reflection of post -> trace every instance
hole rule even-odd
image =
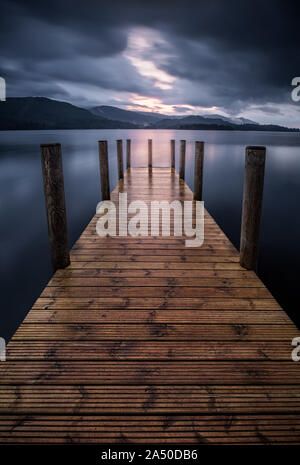
[[[6,86],[5,79],[1,77],[0,78],[0,101],[6,101]]]
[[[0,337],[0,361],[6,361],[6,343],[4,339],[5,338]]]

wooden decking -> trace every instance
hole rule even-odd
[[[255,274],[240,267],[239,254],[210,215],[206,212],[204,245],[199,248],[186,248],[183,237],[115,238],[99,238],[95,229],[97,217],[93,219],[72,249],[70,267],[57,271],[8,345],[8,361],[0,364],[0,443],[166,443],[273,444],[300,443],[300,364],[291,360],[291,340],[300,333]],[[147,169],[132,168],[113,191],[112,199],[116,200],[119,191],[128,193],[128,200],[141,199],[192,200],[192,192],[172,169],[154,168],[150,177]]]

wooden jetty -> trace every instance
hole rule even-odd
[[[0,444],[110,443],[217,444],[300,444],[300,364],[291,360],[292,339],[300,335],[298,330],[254,272],[241,266],[239,253],[210,215],[205,210],[205,239],[202,248],[185,247],[185,237],[99,237],[96,232],[96,214],[70,252],[71,263],[62,251],[67,267],[57,270],[8,345],[6,362],[0,363]],[[110,198],[116,201],[120,192],[127,192],[128,200],[193,200],[194,194],[174,170],[174,142],[171,143],[171,168],[152,168],[152,143],[149,142],[151,168],[130,168],[130,144],[126,144],[129,160],[125,174],[119,170],[120,179]],[[256,250],[244,234],[245,260],[252,263]],[[203,171],[203,158],[195,164],[199,173]],[[181,160],[185,158],[185,144],[181,143]],[[198,145],[196,152],[200,157],[204,147]],[[260,193],[254,189],[251,201]],[[122,153],[122,146],[118,141],[118,154]],[[197,196],[201,198],[202,189],[197,188]],[[244,216],[244,228],[249,226]],[[106,147],[102,144],[102,156]]]

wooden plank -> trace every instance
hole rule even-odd
[[[235,257],[229,256],[212,255],[208,254],[200,258],[194,255],[174,255],[174,252],[170,251],[165,251],[171,253],[157,254],[147,255],[149,254],[140,255],[135,253],[129,254],[112,255],[114,254],[89,253],[85,252],[84,254],[78,253],[71,251],[71,258],[73,262],[78,261],[90,262],[93,261],[100,261],[116,262],[125,261],[142,262],[144,267],[148,267],[148,262],[156,262],[159,257],[159,262],[170,262],[170,258],[174,262],[186,263],[187,262],[192,263],[196,262],[200,267],[204,263],[224,263],[237,264],[239,260],[238,256]]]
[[[70,268],[63,270],[58,270],[54,279],[60,279],[64,277],[69,278],[88,278],[103,277],[118,278],[122,277],[151,278],[200,278],[237,279],[241,280],[245,278],[249,280],[253,280],[258,281],[251,271],[233,270],[181,270],[171,269],[160,270],[155,269],[151,270],[147,269],[101,269],[97,268],[93,269],[86,269],[82,268],[76,269]]]
[[[290,320],[284,312],[276,310],[211,310],[209,311],[205,310],[185,309],[184,311],[175,309],[170,310],[128,309],[125,311],[121,309],[109,309],[105,310],[101,309],[76,309],[72,308],[60,309],[40,309],[33,308],[25,318],[24,323],[87,323],[120,323],[166,323],[213,324],[236,324],[237,321],[240,324],[290,324]]]
[[[188,259],[192,261],[204,261],[203,257],[211,256],[228,257],[227,261],[237,261],[234,259],[238,259],[238,254],[231,250],[217,249],[215,250],[207,249],[189,248],[184,249],[176,249],[176,257]],[[113,248],[109,250],[109,256],[113,257],[112,260],[116,259],[118,260],[120,256],[128,256],[128,258],[142,256],[143,260],[147,261],[147,256],[151,256],[151,259],[156,259],[157,256],[161,257],[162,254],[165,256],[174,256],[174,249],[164,249],[162,253],[160,250],[155,248],[147,249],[149,248],[141,249],[137,248],[133,250],[123,248],[117,249]],[[107,248],[97,248],[91,247],[83,248],[80,247],[72,249],[72,257],[83,255],[99,256],[106,255]]]
[[[223,287],[240,288],[244,287],[249,288],[263,288],[263,283],[257,280],[244,278],[240,279],[236,278],[229,279],[213,277],[212,278],[204,277],[200,278],[190,277],[186,278],[164,277],[154,278],[156,277],[117,277],[111,276],[106,278],[104,277],[66,277],[55,277],[51,279],[48,285],[50,287],[57,287],[61,286],[68,287],[107,287],[111,286],[130,287],[164,287],[168,286],[185,287]]]
[[[131,414],[139,413],[164,414],[192,414],[196,412],[206,415],[216,413],[234,415],[245,413],[251,414],[282,413],[299,413],[299,391],[292,386],[287,385],[283,387],[274,385],[269,385],[267,393],[263,386],[213,386],[209,385],[197,386],[106,386],[74,385],[54,386],[41,385],[37,386],[1,386],[0,391],[0,415],[17,414],[24,415],[71,414],[89,414],[96,415],[124,413]]]
[[[15,334],[13,341],[22,340],[65,340],[74,341],[110,339],[117,340],[153,340],[157,339],[162,340],[207,341],[211,340],[218,341],[234,340],[235,341],[274,341],[283,340],[291,347],[290,343],[293,337],[299,337],[300,333],[293,324],[269,325],[255,325],[235,323],[233,324],[182,324],[154,323],[150,322],[147,324],[129,324],[125,323],[119,324],[82,324],[55,323],[45,324],[22,324]]]
[[[141,384],[164,385],[186,385],[205,384],[228,385],[234,384],[245,385],[284,384],[300,384],[300,371],[297,363],[290,361],[240,361],[216,361],[212,360],[200,361],[146,361],[89,361],[89,364],[84,361],[30,361],[11,361],[0,367],[1,385],[38,384],[87,384],[104,385],[109,384],[132,385]]]
[[[237,415],[233,418],[229,415],[206,416],[188,415],[175,416],[171,415],[153,416],[130,416],[126,415],[118,416],[80,416],[76,415],[62,416],[45,416],[33,415],[29,417],[23,416],[3,416],[0,421],[0,438],[7,443],[21,444],[26,443],[49,443],[58,444],[71,442],[82,443],[122,443],[126,442],[143,443],[194,444],[299,444],[300,414],[290,415],[272,415]]]
[[[201,342],[190,341],[188,345],[180,340],[172,341],[126,341],[122,339],[115,341],[96,341],[92,338],[88,341],[80,340],[80,344],[73,340],[49,342],[50,338],[45,341],[35,340],[26,341],[25,339],[15,339],[9,346],[6,356],[8,361],[21,360],[125,360],[217,360],[281,360],[290,361],[291,353],[289,344],[280,341],[272,342],[267,341],[259,342],[240,341],[228,342],[223,339],[221,345],[217,340]]]
[[[220,298],[166,298],[118,298],[114,297],[104,298],[82,298],[78,297],[56,298],[44,298],[40,297],[35,303],[33,308],[46,309],[63,309],[67,308],[72,309],[109,309],[113,308],[132,309],[140,308],[155,309],[179,309],[183,310],[190,309],[197,309],[208,310],[219,309],[223,310],[230,309],[265,310],[276,310],[280,309],[279,304],[273,299],[234,299],[230,298],[226,299]]]
[[[78,261],[73,259],[72,263],[68,269],[84,268],[107,269],[145,269],[150,270],[154,269],[171,270],[243,270],[238,262],[220,262],[222,261],[212,262],[213,261],[202,263],[196,263],[185,260],[174,262],[174,255],[171,260],[169,259],[164,262],[158,261],[151,262],[147,261],[133,261],[119,260],[110,262],[98,260],[89,260],[89,257],[85,260],[82,259]]]
[[[218,297],[251,298],[258,299],[269,298],[272,296],[266,288],[262,288],[208,287],[195,287],[183,288],[174,286],[158,287],[146,287],[139,286],[138,290],[134,288],[130,287],[125,288],[113,286],[107,287],[91,287],[87,286],[70,288],[62,286],[56,287],[49,286],[45,288],[41,295],[43,297],[88,297],[92,298],[97,297],[134,297],[138,294],[141,297],[171,297],[175,298],[186,297]]]

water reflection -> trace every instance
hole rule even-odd
[[[0,237],[1,271],[1,291],[0,336],[7,338],[13,333],[51,276],[51,271],[42,181],[39,143],[58,142],[62,144],[69,237],[71,246],[94,214],[96,205],[100,198],[98,140],[108,139],[110,178],[111,189],[117,181],[116,140],[123,139],[125,156],[125,139],[132,139],[132,166],[147,166],[147,139],[153,139],[153,166],[170,166],[170,139],[176,139],[176,169],[179,169],[179,139],[186,139],[186,181],[193,189],[194,165],[194,141],[205,140],[204,199],[208,209],[235,244],[239,245],[241,206],[244,170],[244,149],[246,145],[267,145],[267,156],[259,273],[264,281],[294,319],[299,324],[298,300],[296,296],[299,276],[300,248],[299,242],[300,220],[298,215],[300,191],[300,135],[291,133],[259,133],[224,131],[167,131],[161,130],[75,131],[21,131],[0,133],[0,203],[1,225]]]

